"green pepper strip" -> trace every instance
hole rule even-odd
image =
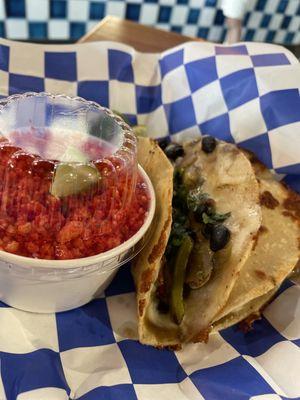
[[[177,253],[175,261],[174,273],[173,278],[173,283],[171,291],[171,310],[176,322],[179,324],[181,322],[184,315],[183,290],[186,269],[190,254],[192,250],[193,246],[193,242],[191,238],[187,235],[186,235]]]

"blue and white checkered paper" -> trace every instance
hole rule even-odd
[[[102,297],[80,308],[65,313],[42,315],[28,313],[0,304],[0,400],[19,400],[120,400],[204,400],[267,400],[300,398],[300,286],[288,282],[283,285],[276,300],[265,310],[262,320],[255,323],[253,331],[243,335],[235,326],[211,337],[208,344],[191,344],[179,352],[164,351],[141,345],[136,341],[136,316],[134,287],[128,266],[123,266]],[[149,135],[156,137],[171,135],[175,138],[192,137],[206,133],[238,144],[253,151],[269,167],[284,175],[287,182],[300,190],[300,67],[294,56],[282,47],[244,42],[230,48],[207,43],[188,43],[162,54],[142,54],[124,45],[107,42],[68,46],[41,46],[0,40],[0,92],[1,96],[28,91],[44,91],[82,96],[126,114],[133,123],[147,124]]]
[[[226,33],[225,18],[222,11],[222,0],[50,0],[0,0],[0,36],[11,39],[44,40],[48,39],[57,40],[78,39],[93,28],[105,15],[112,15],[159,28],[191,36],[197,36],[210,41],[219,42],[224,41]],[[300,41],[300,5],[299,0],[252,0],[247,2],[248,9],[242,22],[242,40],[249,41],[272,42],[289,45],[298,45]]]

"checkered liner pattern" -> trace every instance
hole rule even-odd
[[[197,36],[212,41],[223,42],[226,32],[221,5],[221,0],[0,0],[0,36],[12,39],[76,39],[81,37],[106,15],[113,15],[160,28],[192,36]],[[263,41],[287,44],[300,44],[300,5],[298,0],[252,0],[249,5],[250,10],[246,13],[243,23],[244,28],[242,34],[243,40],[252,41]]]
[[[26,313],[0,304],[0,400],[65,400],[69,399],[92,400],[110,399],[137,400],[157,399],[226,400],[267,400],[300,398],[300,286],[287,281],[280,290],[277,298],[265,311],[262,320],[255,323],[253,331],[243,335],[235,326],[213,336],[208,344],[191,344],[179,352],[163,351],[140,345],[136,340],[136,314],[134,289],[128,266],[123,266],[104,295],[85,306],[65,313],[42,315]],[[300,100],[299,95],[300,67],[294,56],[279,46],[245,43],[230,47],[198,43],[188,43],[162,54],[143,55],[124,45],[113,43],[95,43],[71,46],[42,46],[16,43],[2,40],[0,44],[0,93],[3,97],[17,92],[34,91],[64,92],[69,95],[80,95],[126,114],[133,123],[146,123],[152,136],[194,137],[206,133],[238,144],[253,151],[269,167],[286,176],[286,180],[300,190],[300,135]]]

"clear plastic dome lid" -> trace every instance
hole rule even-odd
[[[72,98],[62,95],[52,95],[44,93],[27,93],[0,100],[0,249],[24,256],[51,259],[65,259],[85,257],[98,254],[117,246],[132,236],[142,225],[149,206],[149,198],[146,185],[138,174],[136,155],[136,138],[127,124],[119,117],[95,103],[79,98]]]

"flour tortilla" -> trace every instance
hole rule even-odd
[[[225,305],[236,280],[239,272],[249,255],[261,222],[261,212],[259,204],[259,189],[252,166],[247,158],[235,145],[219,142],[213,153],[207,154],[201,150],[201,139],[185,146],[186,155],[183,162],[197,167],[205,179],[202,189],[215,199],[218,212],[222,213],[231,212],[231,215],[225,223],[231,232],[232,251],[229,258],[202,288],[192,291],[185,304],[185,315],[181,325],[176,325],[169,315],[159,314],[156,307],[156,282],[161,265],[161,260],[165,250],[171,227],[171,207],[173,182],[172,177],[172,168],[162,152],[151,140],[142,137],[139,141],[139,150],[138,157],[139,161],[152,180],[156,193],[158,208],[156,217],[153,225],[154,229],[152,238],[138,257],[133,268],[133,273],[137,288],[138,309],[139,317],[139,338],[141,342],[159,347],[168,346],[177,346],[185,342],[202,340],[206,333],[210,330],[213,320]]]
[[[274,179],[274,175],[261,164],[255,160],[253,163],[256,175],[259,181],[260,195],[263,200],[266,192],[273,197],[272,203],[262,201],[262,226],[258,235],[256,244],[250,256],[243,267],[230,295],[227,303],[221,312],[217,315],[216,319],[219,320],[230,314],[235,313],[242,308],[248,303],[268,293],[283,282],[284,279],[292,272],[300,257],[299,243],[300,233],[299,219],[293,210],[287,209],[286,202],[291,196],[295,200],[297,195],[282,184]]]

